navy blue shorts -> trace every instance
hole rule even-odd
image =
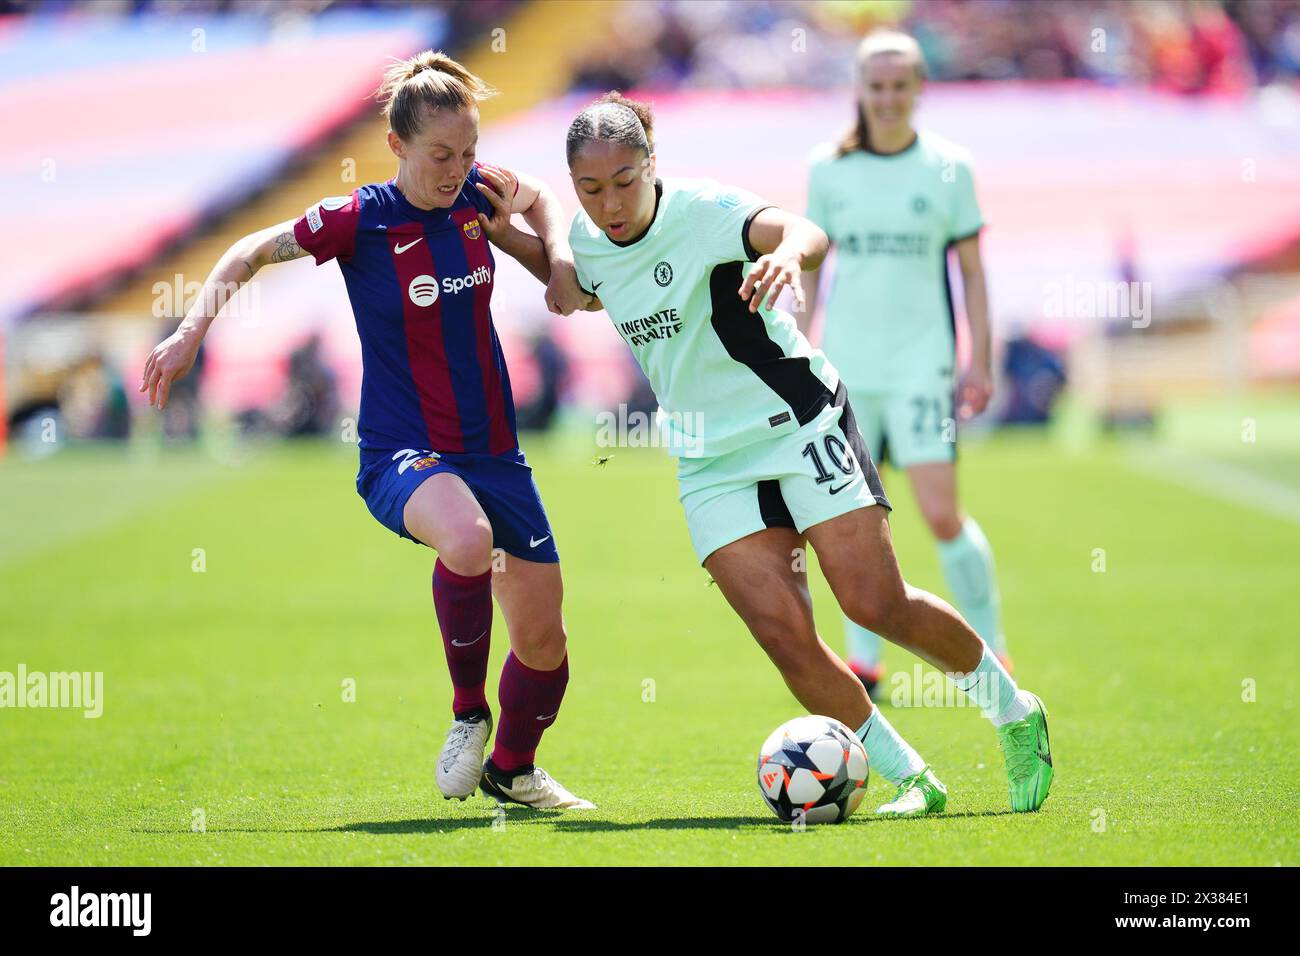
[[[493,547],[524,560],[553,564],[559,560],[555,540],[529,465],[519,449],[500,455],[476,454],[442,454],[425,450],[403,449],[392,452],[366,449],[357,478],[357,489],[373,516],[388,529],[409,540],[416,541],[403,524],[403,510],[409,498],[423,481],[435,474],[450,473],[462,479],[474,495],[493,528]]]

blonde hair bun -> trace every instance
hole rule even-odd
[[[497,95],[497,91],[454,59],[441,51],[427,50],[408,58],[395,60],[385,73],[375,94],[383,106],[383,113],[393,131],[406,142],[421,132],[425,111],[447,109],[459,112],[471,108],[481,101]]]

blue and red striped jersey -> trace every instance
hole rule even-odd
[[[518,447],[515,413],[506,365],[489,309],[496,265],[477,213],[492,214],[491,205],[474,185],[482,181],[476,164],[451,208],[424,211],[411,204],[392,182],[360,186],[351,195],[322,199],[294,224],[296,241],[321,264],[336,258],[345,281],[361,342],[363,373],[358,433],[362,452],[419,447],[442,453],[506,453]]]

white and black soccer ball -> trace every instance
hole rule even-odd
[[[832,718],[814,715],[796,718],[775,729],[762,745],[758,761],[758,783],[765,802],[781,820],[791,821],[801,817],[807,823],[833,823],[843,821],[856,810],[866,792],[868,761],[862,743],[846,725]]]

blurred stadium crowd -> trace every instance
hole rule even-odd
[[[1229,92],[1300,78],[1300,0],[1070,0],[921,0],[917,2],[800,2],[796,0],[624,0],[619,16],[609,19],[609,37],[587,46],[575,69],[575,86],[591,90],[645,86],[657,88],[736,88],[837,85],[850,74],[856,42],[873,26],[892,23],[913,34],[923,48],[932,78],[941,81],[1022,80],[1040,82],[1073,79],[1147,86],[1189,94]]]
[[[412,4],[399,0],[0,0],[0,15],[39,15],[45,17],[91,14],[101,17],[192,17],[205,15],[259,17],[269,19],[312,16],[332,10],[347,9],[382,11],[388,8],[423,6],[435,7],[450,19],[454,36],[471,37],[490,25],[498,25],[521,0],[474,0],[470,2],[443,2]]]

